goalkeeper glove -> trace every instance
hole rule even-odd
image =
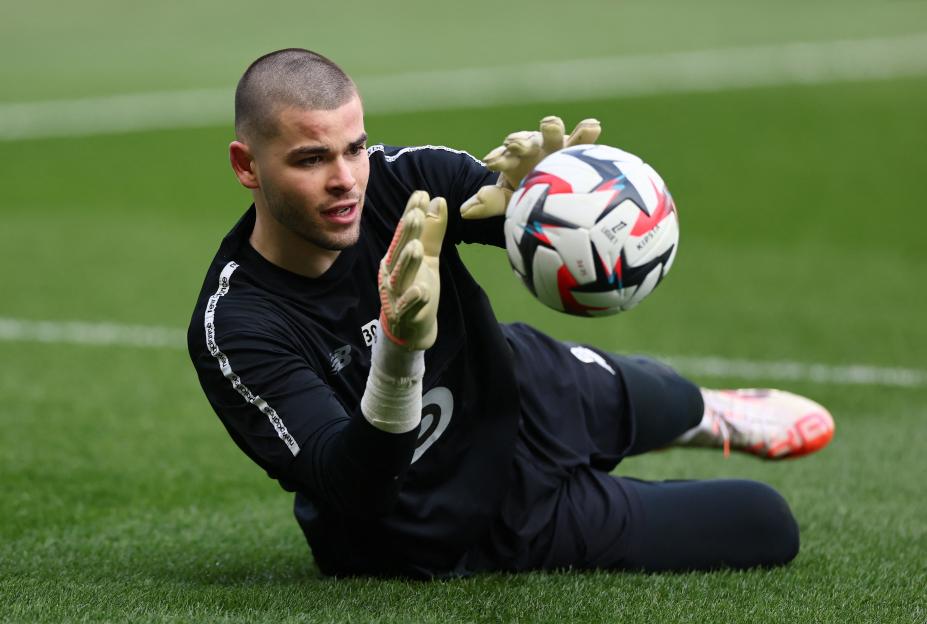
[[[562,120],[554,115],[541,119],[539,131],[522,131],[509,134],[502,145],[491,151],[483,159],[489,169],[500,173],[497,183],[480,188],[477,193],[464,202],[460,209],[462,217],[468,219],[480,219],[503,215],[511,195],[526,175],[532,171],[543,158],[558,150],[576,145],[594,143],[601,133],[601,125],[596,119],[587,119],[580,122],[569,136],[564,136],[565,128]]]
[[[409,350],[423,350],[433,346],[437,336],[437,310],[440,296],[439,257],[447,223],[447,207],[444,198],[438,197],[430,200],[426,191],[416,191],[410,197],[386,255],[381,261],[378,278],[381,307],[380,323],[383,331],[390,341]]]

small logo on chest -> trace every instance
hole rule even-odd
[[[344,345],[329,354],[332,373],[338,373],[352,361],[351,350],[351,345]]]

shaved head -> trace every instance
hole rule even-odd
[[[305,49],[291,48],[272,52],[257,59],[247,69],[238,83],[235,95],[235,129],[237,137],[241,142],[253,144],[275,136],[277,132],[277,116],[282,109],[293,107],[305,110],[334,110],[347,103],[357,92],[354,82],[337,64],[322,55]]]

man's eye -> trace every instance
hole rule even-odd
[[[307,157],[299,160],[298,164],[302,166],[312,166],[317,164],[321,162],[321,157],[317,156],[313,156],[311,157]]]
[[[350,146],[349,151],[350,155],[357,155],[366,150],[366,144],[361,144],[359,145],[354,145]]]

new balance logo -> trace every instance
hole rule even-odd
[[[331,367],[333,373],[338,373],[352,361],[351,348],[349,345],[344,345],[333,352],[329,355],[330,359]]]

